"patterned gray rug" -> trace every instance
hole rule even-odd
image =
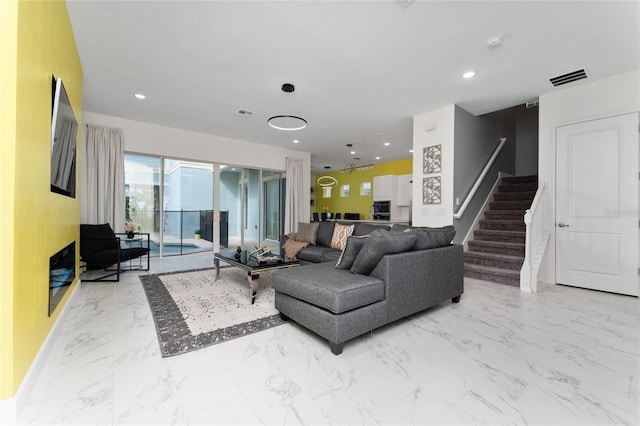
[[[255,304],[251,304],[250,292],[246,272],[236,268],[221,268],[219,280],[215,281],[215,268],[146,275],[140,276],[154,319],[161,351],[163,357],[168,357],[184,353],[264,330],[284,323],[274,306],[274,292],[270,284],[270,272],[264,272],[260,274],[258,291]]]

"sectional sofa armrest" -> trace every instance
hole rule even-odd
[[[402,318],[463,294],[463,247],[459,245],[450,245],[445,247],[389,255],[385,255],[370,275],[382,279],[385,283],[385,297],[387,301],[388,317],[389,322]]]

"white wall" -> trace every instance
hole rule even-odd
[[[167,156],[182,159],[188,159],[254,168],[258,168],[282,171],[286,170],[286,157],[301,158],[303,162],[303,187],[310,188],[310,165],[311,157],[310,153],[274,147],[257,143],[189,131],[185,130],[94,113],[83,111],[84,123],[122,129],[124,131],[125,151],[136,153]],[[303,217],[310,217],[310,209],[309,194],[304,192],[302,201],[305,210]]]
[[[454,162],[454,131],[455,105],[449,105],[440,109],[414,116],[413,131],[413,176],[414,180],[412,198],[413,202],[412,209],[412,221],[414,226],[428,226],[435,227],[453,224]],[[441,188],[442,197],[441,204],[433,205],[423,205],[423,196],[422,191],[423,177],[423,148],[432,145],[442,144],[442,161]]]
[[[555,223],[555,172],[556,168],[555,135],[558,126],[623,114],[640,110],[640,69],[608,78],[563,89],[550,94],[540,96],[539,113],[539,183],[546,182],[546,194],[547,200],[550,204],[548,223]],[[550,243],[546,255],[547,260],[546,277],[545,281],[555,283],[555,233],[552,232]]]

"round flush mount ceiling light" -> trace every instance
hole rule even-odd
[[[385,146],[389,146],[392,144],[389,142],[384,142],[383,145]]]
[[[293,141],[294,144],[298,144],[299,142],[299,140],[295,139]]]
[[[307,121],[302,118],[296,116],[288,115],[277,115],[279,116],[274,116],[268,119],[268,123],[271,127],[279,130],[292,131],[304,129],[308,125]]]
[[[142,100],[146,99],[146,96],[145,95],[140,93],[137,93],[133,95],[137,98],[137,99]]]
[[[476,72],[472,70],[470,71],[468,71],[462,74],[462,76],[464,79],[468,79],[473,78],[476,74]]]

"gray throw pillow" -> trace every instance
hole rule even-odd
[[[316,244],[317,233],[319,226],[319,222],[306,223],[298,222],[298,229],[296,233],[295,240],[299,242],[307,242],[314,245]]]
[[[393,232],[403,232],[410,228],[410,226],[408,225],[393,223],[390,230]]]
[[[412,228],[404,231],[404,233],[417,235],[416,241],[411,250],[421,250],[446,246],[450,245],[456,233],[456,231],[453,225],[438,228],[422,227]]]
[[[416,235],[409,233],[395,233],[383,230],[375,230],[369,236],[358,254],[350,271],[354,273],[365,275],[369,275],[380,261],[384,255],[408,251],[414,244],[416,240]]]
[[[385,225],[361,222],[357,224],[354,230],[353,235],[358,236],[362,236],[371,234],[374,230],[389,230],[391,226]]]
[[[357,255],[360,251],[364,244],[368,236],[350,236],[347,240],[345,249],[343,250],[341,255],[335,267],[337,269],[343,270],[347,270],[351,269]]]
[[[334,231],[335,222],[331,221],[326,221],[322,222],[318,222],[319,226],[317,233],[316,244],[322,246],[326,247],[330,247],[330,246]]]

